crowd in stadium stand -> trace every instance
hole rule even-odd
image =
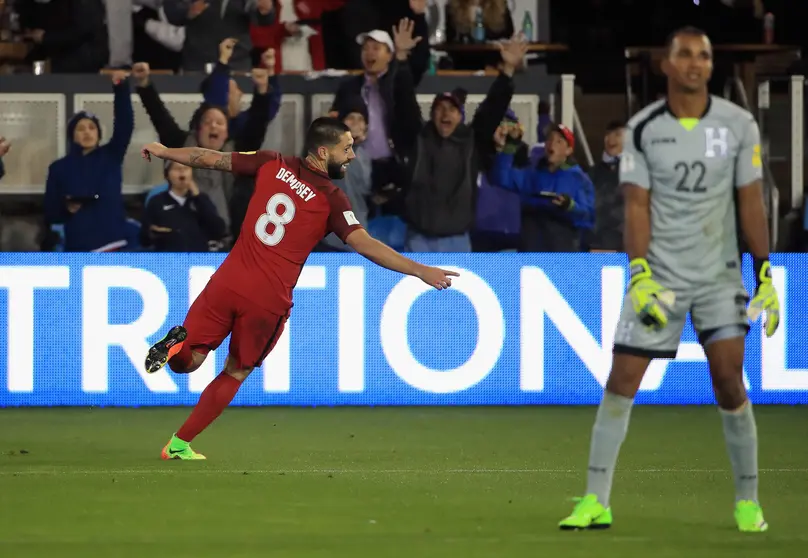
[[[104,138],[96,116],[80,111],[68,122],[69,153],[49,166],[39,246],[42,250],[87,251],[227,251],[238,236],[252,189],[251,179],[174,164],[164,167],[165,182],[144,193],[142,213],[133,217],[124,211],[122,165],[135,128],[131,92],[137,93],[161,142],[170,147],[197,146],[226,151],[253,151],[261,148],[269,126],[279,111],[282,91],[277,76],[285,72],[307,72],[335,68],[361,68],[362,74],[343,78],[329,112],[351,127],[358,159],[338,186],[347,192],[358,219],[376,236],[399,250],[418,252],[520,251],[532,252],[619,251],[622,246],[622,202],[617,185],[624,115],[616,115],[603,131],[602,154],[598,154],[600,139],[592,141],[595,163],[585,170],[575,160],[576,135],[550,118],[547,102],[540,103],[535,145],[524,143],[524,127],[510,104],[514,89],[513,76],[524,64],[525,49],[519,30],[530,23],[515,21],[506,0],[445,0],[442,31],[445,42],[501,41],[502,49],[477,55],[459,51],[436,60],[431,51],[427,13],[435,4],[426,0],[95,0],[0,0],[5,20],[14,22],[14,34],[31,45],[26,64],[46,59],[50,73],[92,73],[113,69],[114,127],[110,138]],[[472,115],[466,113],[466,91],[457,89],[434,96],[430,120],[424,121],[414,91],[425,74],[436,67],[466,70],[495,69],[495,75],[484,101]],[[171,115],[150,77],[153,70],[208,73],[201,86],[204,99],[186,129]],[[641,5],[629,0],[609,9],[600,0],[590,0],[579,21],[587,21],[585,30],[569,25],[558,34],[571,44],[595,41],[604,52],[617,47],[618,23]],[[743,9],[759,15],[761,1],[720,0],[744,28]],[[248,70],[252,80],[252,105],[241,111],[241,89],[230,73]],[[318,248],[321,252],[350,249],[330,236]],[[13,148],[0,132],[0,179],[6,152]]]

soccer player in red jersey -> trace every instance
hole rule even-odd
[[[224,153],[195,147],[169,148],[157,143],[146,145],[141,152],[144,158],[156,157],[198,168],[216,169],[256,177],[255,187],[240,234],[232,250],[189,309],[183,326],[174,326],[164,338],[151,347],[145,362],[146,371],[153,374],[167,363],[175,373],[189,373],[199,368],[210,351],[215,349],[231,334],[229,352],[223,372],[206,387],[190,416],[162,450],[162,459],[198,460],[206,458],[191,449],[190,442],[217,418],[230,403],[243,382],[255,367],[259,367],[274,346],[282,332],[292,306],[292,292],[307,257],[322,238],[332,232],[364,257],[385,268],[416,277],[438,290],[448,288],[457,273],[423,265],[409,259],[369,235],[354,216],[348,198],[330,180],[342,178],[354,156],[351,132],[342,122],[332,118],[317,118],[309,127],[306,138],[307,157],[286,157],[276,152]]]

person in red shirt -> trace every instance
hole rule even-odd
[[[347,196],[330,181],[342,178],[354,157],[352,133],[340,120],[324,117],[313,121],[306,135],[306,158],[286,157],[276,152],[225,153],[196,147],[168,148],[158,143],[147,144],[142,150],[143,157],[150,161],[152,156],[198,168],[214,169],[255,177],[256,184],[237,243],[190,308],[183,325],[172,327],[166,336],[150,348],[144,366],[150,374],[168,364],[175,373],[189,373],[199,368],[210,350],[214,350],[231,334],[229,352],[223,372],[206,387],[190,416],[162,450],[162,459],[198,460],[206,457],[190,449],[190,442],[217,418],[230,403],[249,374],[262,363],[280,337],[292,306],[292,292],[307,258],[317,243],[332,232],[357,252],[382,267],[418,278],[438,290],[451,287],[451,277],[459,274],[412,261],[369,235],[354,216]]]

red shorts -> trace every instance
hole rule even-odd
[[[204,354],[217,349],[227,336],[231,334],[229,354],[239,369],[249,369],[259,367],[275,345],[283,330],[288,314],[281,316],[269,312],[257,306],[246,298],[222,286],[214,286],[209,283],[196,299],[189,310],[183,325],[188,333],[187,341],[192,351]]]

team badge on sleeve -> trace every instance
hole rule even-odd
[[[345,218],[348,225],[360,225],[360,223],[352,211],[344,211],[343,214]]]
[[[623,153],[620,158],[620,166],[619,170],[623,173],[627,173],[632,172],[635,168],[634,156],[630,153]]]
[[[759,168],[762,166],[761,151],[761,146],[757,143],[753,148],[752,161],[752,165],[757,168]]]

